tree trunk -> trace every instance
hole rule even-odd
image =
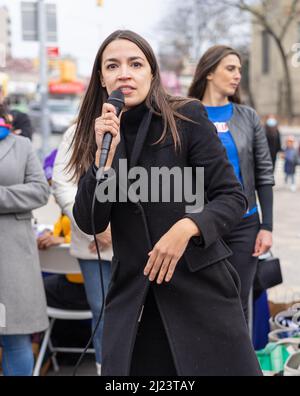
[[[256,105],[253,93],[251,88],[249,84],[248,89],[249,105],[254,109],[256,110]]]
[[[285,100],[286,114],[288,118],[289,121],[291,121],[293,117],[294,113],[293,108],[293,92],[292,88],[291,77],[288,62],[287,57],[281,42],[278,37],[272,34],[273,38],[274,38],[280,53],[283,65],[285,78],[284,78],[286,85],[286,96]]]

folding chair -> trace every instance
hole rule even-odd
[[[59,367],[56,358],[56,352],[73,353],[82,353],[84,349],[82,348],[60,347],[54,347],[51,340],[51,335],[55,321],[59,319],[68,320],[85,320],[93,318],[90,310],[70,310],[53,308],[47,305],[47,312],[50,322],[49,328],[45,332],[37,360],[33,372],[33,376],[39,376],[40,371],[47,348],[50,350],[54,371],[59,371]],[[76,274],[81,273],[81,271],[77,260],[69,254],[69,244],[62,244],[64,245],[55,246],[48,249],[39,251],[39,255],[41,270],[44,272],[58,274]],[[95,349],[89,348],[86,353],[95,353]]]

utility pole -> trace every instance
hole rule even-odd
[[[38,28],[39,50],[40,65],[39,84],[40,101],[41,115],[42,148],[41,152],[43,160],[48,153],[48,142],[50,135],[49,113],[48,104],[48,78],[47,73],[48,69],[47,48],[46,49],[47,33],[47,26],[46,9],[45,0],[38,0]]]
[[[199,20],[198,21],[199,16],[198,9],[199,9],[199,5],[197,0],[193,0],[193,6],[192,27],[192,40],[193,38],[192,47],[192,59],[196,66],[197,62],[198,63],[200,50],[199,41],[200,41],[198,28]]]

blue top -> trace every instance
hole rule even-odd
[[[213,122],[217,130],[220,139],[222,143],[226,150],[228,158],[233,167],[235,174],[237,178],[243,187],[243,182],[239,162],[239,157],[237,148],[229,129],[228,124],[233,115],[233,103],[228,104],[223,106],[205,106],[208,114],[209,119]],[[244,217],[247,217],[257,212],[257,208],[256,206],[248,211]]]
[[[10,133],[10,129],[5,126],[0,125],[0,140],[4,140],[8,135]]]

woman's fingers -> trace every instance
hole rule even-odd
[[[95,128],[96,136],[96,140],[97,138],[99,143],[100,141],[102,144],[103,136],[106,135],[104,134],[108,132],[113,136],[111,137],[115,138],[118,136],[119,130],[113,125],[109,125],[99,129]]]
[[[97,119],[105,121],[105,125],[110,121],[112,121],[115,125],[119,127],[120,125],[120,120],[116,115],[114,106],[110,104],[106,103],[103,106],[101,115],[102,116]]]
[[[178,258],[174,257],[171,261],[168,267],[168,271],[166,275],[165,280],[167,282],[169,282],[173,276],[178,260]]]
[[[149,277],[149,281],[153,281],[157,276],[157,283],[160,284],[164,281],[169,282],[173,276],[177,263],[182,256],[186,248],[191,236],[196,235],[199,231],[197,226],[195,231],[193,227],[187,227],[186,223],[182,221],[179,221],[165,234],[161,238],[156,244],[151,252],[148,252],[149,258],[144,269],[144,275]]]
[[[94,127],[95,129],[95,133],[96,143],[99,150],[101,150],[104,133],[108,132],[112,135],[113,139],[112,145],[115,146],[119,141],[120,119],[116,116],[115,111],[115,107],[108,103],[104,103],[102,107],[102,111],[101,116],[96,119]]]
[[[160,270],[164,260],[164,255],[160,254],[159,253],[156,257],[155,261],[154,261],[149,275],[149,279],[150,281],[154,281],[159,271]]]
[[[150,256],[148,260],[144,269],[144,275],[147,276],[148,276],[152,268],[155,261],[156,256],[156,252],[153,251],[149,253]]]
[[[160,284],[165,280],[166,282],[170,281],[174,273],[178,260],[178,256],[171,256],[164,253],[160,253],[155,250],[149,253],[151,253],[147,263],[144,269],[144,275],[148,277],[150,281],[154,281],[157,277],[157,283]]]
[[[161,284],[164,280],[167,273],[169,269],[170,263],[173,261],[169,258],[171,257],[166,256],[163,261],[160,269],[159,274],[157,278],[157,284]]]
[[[263,240],[260,246],[260,248],[258,252],[258,256],[262,255],[263,254],[264,254],[270,250],[271,246],[271,245],[267,243],[266,244]]]
[[[272,234],[270,231],[262,230],[257,235],[253,256],[254,257],[258,257],[263,254],[267,252],[272,246]]]
[[[258,257],[259,254],[258,254],[260,250],[261,242],[259,235],[256,239],[254,250],[254,251],[252,256],[254,257]]]
[[[154,280],[161,266],[164,257],[159,250],[154,248],[154,250],[152,251],[150,256],[144,269],[144,275],[149,277],[149,280],[152,281]]]
[[[118,125],[115,120],[111,119],[104,119],[102,120],[101,121],[101,125],[103,128],[114,127],[114,129],[118,130],[119,123]]]
[[[95,129],[96,135],[100,136],[105,134],[106,132],[110,132],[115,136],[118,134],[119,130],[119,126],[114,120],[108,119],[109,120],[101,119],[97,119],[95,122]]]
[[[43,250],[44,248],[45,250],[45,242],[44,241],[40,241],[38,245],[38,248]]]
[[[114,106],[110,103],[105,102],[104,104],[103,102],[101,114],[111,113],[115,114],[116,112],[115,106]]]

